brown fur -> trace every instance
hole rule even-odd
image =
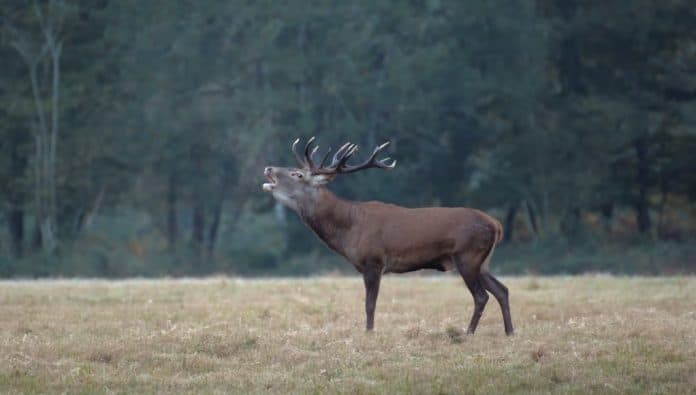
[[[499,222],[479,210],[464,208],[407,208],[379,202],[350,202],[339,198],[323,187],[319,198],[303,207],[300,212],[301,219],[331,248],[345,257],[362,273],[364,264],[369,262],[372,268],[376,266],[383,273],[401,273],[422,269],[424,265],[436,263],[448,270],[455,269],[450,257],[465,250],[476,257],[474,265],[480,265],[494,242],[498,242]]]
[[[486,291],[491,292],[500,303],[504,319],[506,333],[512,334],[513,330],[509,312],[507,288],[489,273],[488,265],[496,244],[502,239],[502,226],[497,220],[478,210],[467,208],[446,208],[442,207],[408,208],[380,202],[350,202],[336,196],[323,185],[331,180],[315,178],[307,169],[283,168],[266,168],[266,176],[273,182],[263,188],[271,191],[278,200],[298,213],[301,218],[327,246],[343,256],[363,275],[366,289],[367,330],[372,330],[374,323],[374,313],[381,275],[385,273],[402,273],[425,269],[433,269],[443,271],[458,269],[474,298],[475,308],[469,328],[470,333],[474,332],[488,297]]]

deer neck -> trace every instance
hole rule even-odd
[[[298,213],[304,223],[312,229],[316,235],[332,249],[344,256],[347,254],[346,247],[349,239],[356,225],[358,207],[354,204],[340,198],[325,188],[320,188],[313,198],[298,207]]]

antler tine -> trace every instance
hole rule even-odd
[[[318,146],[314,147],[316,148],[310,152],[310,149],[315,139],[313,135],[307,142],[305,146],[304,153],[304,155],[306,163],[306,167],[307,167],[311,170],[315,169],[315,165],[312,159],[312,155],[315,153],[318,148]]]
[[[337,167],[336,166],[344,156],[345,152],[352,144],[349,142],[347,142],[338,149],[333,156],[331,164],[327,167],[324,169],[327,171],[333,170]],[[328,157],[328,152],[327,155]]]
[[[328,166],[327,170],[337,173],[341,171],[339,170],[344,166],[346,162],[350,157],[357,149],[357,145],[349,142],[343,145],[335,154],[333,158],[332,163]]]
[[[386,162],[392,158],[387,158],[380,160],[376,160],[376,156],[385,148],[391,143],[388,141],[375,148],[373,152],[367,160],[361,164],[353,166],[345,166],[340,169],[340,173],[349,173],[361,170],[367,168],[375,167],[377,168],[390,169],[394,168],[396,164],[396,160],[392,160],[392,163],[389,164]]]
[[[329,156],[331,152],[332,148],[330,147],[329,147],[326,153],[323,157],[320,163],[319,168],[323,168],[325,163]]]
[[[373,162],[377,164],[382,164],[382,165],[386,164],[386,160],[392,159],[388,157],[383,159],[375,162],[375,159],[378,153],[382,151],[385,148],[390,145],[390,141],[386,141],[386,142],[379,146],[375,148],[375,149],[370,157],[368,161],[371,163]],[[396,161],[394,159],[393,164],[394,165]]]
[[[338,169],[339,169],[343,168],[348,160],[355,152],[358,148],[358,144],[352,144],[350,148],[349,147],[343,155],[338,165]]]
[[[347,142],[337,150],[338,151],[334,154],[333,161],[334,162],[336,162],[342,158],[344,151],[345,151],[353,144],[349,142]]]
[[[397,160],[388,157],[376,162],[379,163],[381,166],[385,166],[383,168],[393,169],[396,166]],[[387,164],[388,159],[392,161],[391,164]]]
[[[297,151],[296,148],[296,147],[300,141],[300,139],[298,138],[293,142],[292,147],[292,149],[293,153],[298,161],[302,167],[307,167],[307,164]]]
[[[391,143],[388,141],[376,147],[368,159],[361,164],[353,166],[347,165],[347,162],[358,149],[358,145],[348,142],[342,145],[334,154],[331,162],[327,167],[325,164],[331,152],[331,147],[326,153],[322,159],[318,167],[313,162],[312,157],[317,151],[317,147],[310,151],[310,143],[314,140],[312,137],[305,148],[305,158],[313,173],[318,174],[334,174],[349,173],[372,167],[387,169],[391,169],[395,167],[397,161],[390,158],[386,158],[379,160],[376,159],[377,155]]]
[[[323,157],[318,167],[313,164],[312,172],[316,174],[335,174],[336,172],[337,166],[343,159],[353,145],[350,143],[346,143],[338,149],[335,153],[331,162],[328,166],[324,166],[331,152],[331,148],[330,147]],[[313,156],[316,147],[312,154]]]

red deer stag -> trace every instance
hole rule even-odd
[[[264,173],[269,182],[263,184],[263,190],[271,193],[277,201],[296,212],[307,226],[332,249],[347,259],[363,276],[366,293],[366,330],[372,330],[374,326],[374,314],[382,273],[402,273],[425,269],[445,271],[458,269],[474,299],[475,305],[467,333],[474,333],[488,299],[487,291],[494,295],[501,307],[505,330],[508,335],[513,334],[508,297],[508,289],[489,272],[488,266],[495,247],[502,237],[502,226],[497,220],[476,209],[435,207],[423,208],[406,208],[380,202],[352,202],[341,199],[324,187],[338,175],[351,173],[370,168],[393,169],[397,163],[389,158],[378,160],[377,156],[390,142],[379,145],[365,162],[353,166],[347,163],[357,149],[357,144],[346,143],[336,151],[330,164],[326,164],[331,148],[317,165],[313,158],[318,149],[312,137],[307,143],[302,157],[296,150],[299,139],[294,142],[292,149],[300,164],[301,168],[266,167]]]

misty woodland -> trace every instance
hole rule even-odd
[[[337,180],[329,189],[350,200],[381,200],[405,206],[459,206],[480,208],[502,223],[504,232],[495,270],[504,273],[677,273],[694,271],[696,176],[696,11],[691,0],[592,2],[549,0],[324,2],[300,1],[199,1],[195,2],[40,0],[3,2],[0,8],[0,276],[135,276],[211,274],[291,275],[353,270],[305,230],[299,219],[261,190],[264,166],[292,162],[289,146],[297,137],[317,136],[325,149],[350,140],[363,148],[354,154],[357,163],[382,141],[390,140],[389,154],[400,163],[390,172],[373,171]]]

